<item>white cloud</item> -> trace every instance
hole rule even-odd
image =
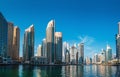
[[[88,56],[88,57],[92,57],[94,54],[95,53],[97,52],[95,48],[91,46],[94,44],[95,40],[96,39],[90,36],[78,36],[79,40],[80,38],[80,43],[84,43],[84,53],[85,57]]]
[[[78,37],[81,41],[81,43],[85,43],[87,45],[93,44],[92,43],[96,40],[92,37],[88,36],[78,36]]]

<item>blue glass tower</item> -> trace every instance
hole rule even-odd
[[[1,12],[0,14],[0,56],[3,57],[7,57],[7,53],[8,43],[8,24],[6,20],[2,14]]]

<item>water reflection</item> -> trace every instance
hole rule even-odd
[[[112,71],[111,66],[106,66],[106,72],[105,77],[112,77]]]
[[[116,73],[116,77],[120,77],[120,66],[115,67],[117,68]]]
[[[61,68],[63,68],[62,72],[62,76],[60,77],[83,77],[83,66],[77,66],[73,65],[75,66],[65,66]]]
[[[117,67],[109,66],[95,65],[91,65],[93,66],[86,66],[84,70],[85,72],[83,73],[85,73],[84,77],[90,76],[91,77],[115,77],[115,72],[113,71],[117,69],[115,68]]]
[[[19,72],[18,71],[19,67],[17,66],[0,66],[0,77],[19,77]]]
[[[98,75],[104,77],[112,77],[112,68],[111,67],[113,66],[103,66],[99,65],[98,68],[98,73],[99,71]]]
[[[19,77],[34,77],[33,76],[34,69],[35,67],[27,65],[24,66],[20,65],[22,66],[18,68],[21,69],[22,67],[22,70],[19,70],[19,72],[22,71],[22,74],[19,75]],[[21,75],[22,76],[20,76],[20,75]]]
[[[84,76],[83,77],[87,77],[89,75],[90,77],[93,77],[93,75],[92,75],[93,73],[96,74],[96,66],[94,66],[93,67],[91,65],[88,65],[88,66],[84,66]],[[95,70],[93,71],[93,70]],[[95,72],[95,73],[94,72]]]
[[[61,77],[62,76],[61,73],[62,66],[47,66],[47,70],[46,68],[47,73],[47,77]]]
[[[33,66],[27,65],[23,66],[23,65],[16,66],[10,65],[12,66],[0,66],[0,77],[119,77],[120,75],[120,66],[105,66],[97,65],[81,66],[72,65],[68,66]]]
[[[36,67],[34,71],[34,76],[32,77],[47,77],[47,71],[46,73],[47,68],[45,67]]]
[[[77,66],[77,71],[76,69],[77,75],[76,77],[83,77],[84,75],[83,71],[84,72],[83,68],[84,70],[84,67],[82,66]]]

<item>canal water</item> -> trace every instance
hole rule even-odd
[[[23,65],[25,66],[21,65],[11,65],[7,66],[0,66],[0,77],[120,77],[120,66],[107,66],[95,65],[79,66],[74,65],[66,66],[37,66]]]

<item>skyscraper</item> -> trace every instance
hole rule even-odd
[[[65,62],[65,56],[67,49],[67,42],[63,42],[63,46],[62,50],[63,48],[62,53],[62,62]]]
[[[9,22],[8,23],[8,49],[7,56],[11,58],[13,57],[13,35],[14,27],[13,23]]]
[[[78,51],[76,47],[74,46],[73,45],[70,49],[70,60],[71,64],[76,64],[78,59],[76,58],[78,58],[77,55],[77,51]]]
[[[98,55],[99,54],[95,53],[92,60],[93,61],[91,62],[96,64],[98,61]]]
[[[70,63],[70,54],[68,49],[67,48],[65,55],[65,63],[68,64]]]
[[[26,61],[30,61],[31,59],[34,55],[34,25],[32,25],[27,29],[25,30],[24,37],[23,51],[23,60]]]
[[[20,41],[20,31],[19,27],[15,26],[14,29],[13,33],[14,31],[13,36],[13,48],[12,51],[13,49],[12,54],[12,59],[15,60],[19,60],[19,53]]]
[[[78,62],[79,64],[83,64],[84,62],[84,44],[82,43],[78,45]]]
[[[107,44],[106,53],[106,60],[107,62],[111,60],[112,58],[112,50],[110,46],[108,45]]]
[[[42,41],[42,56],[47,57],[47,48],[46,44],[46,40],[45,37]]]
[[[66,63],[65,62],[68,64],[70,61],[70,51],[69,53],[70,50],[69,43],[65,42],[63,42],[62,55],[62,62]]]
[[[106,61],[106,52],[103,48],[100,54],[101,56],[100,62],[102,62],[102,63]]]
[[[86,62],[84,62],[88,65],[92,63],[91,60],[91,58],[87,57],[85,59]]]
[[[0,11],[0,56],[3,57],[7,57],[7,53],[8,45],[8,24],[6,20]]]
[[[37,56],[42,56],[42,46],[40,44],[37,49]]]
[[[55,62],[57,63],[58,62],[62,62],[62,33],[60,32],[55,32]]]
[[[119,61],[120,64],[120,21],[118,24],[118,34],[116,34],[116,57]]]
[[[48,23],[46,31],[46,35],[47,49],[47,55],[48,63],[50,64],[54,63],[54,61],[55,57],[54,59],[55,55],[54,44],[54,40],[55,36],[54,38],[55,28],[55,22],[56,21],[52,20]]]

